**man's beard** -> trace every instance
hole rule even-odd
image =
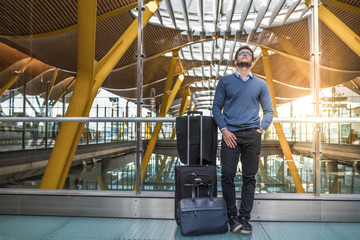
[[[237,66],[239,67],[243,67],[250,68],[251,66],[251,62],[237,62]]]

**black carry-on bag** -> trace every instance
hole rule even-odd
[[[206,166],[202,165],[203,151],[203,124],[203,119],[202,112],[195,111],[197,112],[188,112],[187,119],[187,165],[180,165],[175,167],[175,213],[174,213],[177,224],[179,224],[179,219],[178,204],[181,199],[187,198],[191,198],[192,194],[192,187],[195,182],[203,181],[208,183],[212,190],[212,194],[215,198],[217,195],[217,179],[216,166],[212,165],[210,166]],[[200,137],[199,141],[200,161],[200,165],[189,165],[190,153],[190,134],[191,136],[190,128],[190,124],[191,120],[196,120],[200,120]],[[204,188],[197,188],[197,196],[208,197],[208,190]],[[200,114],[200,116],[190,117],[190,114]],[[198,121],[191,121],[194,122]]]
[[[183,235],[187,236],[191,235],[198,236],[196,235],[215,234],[220,234],[228,232],[228,227],[227,210],[225,200],[222,198],[218,198],[213,196],[211,188],[206,182],[202,181],[198,181],[193,184],[192,190],[192,194],[191,198],[186,198],[179,201],[179,218],[182,236]],[[201,188],[205,187],[208,192],[208,197],[195,197],[195,190],[201,187]]]

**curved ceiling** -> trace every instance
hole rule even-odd
[[[150,95],[155,93],[155,104],[160,104],[173,50],[179,49],[179,60],[176,66],[174,81],[180,73],[185,73],[185,79],[170,110],[176,114],[183,89],[189,85],[194,100],[200,108],[211,108],[211,100],[218,80],[223,76],[234,72],[234,54],[238,47],[247,44],[254,48],[256,60],[251,72],[264,79],[265,74],[263,66],[261,47],[267,48],[269,52],[277,103],[281,104],[310,94],[310,11],[303,0],[247,0],[243,1],[237,0],[163,0],[158,10],[144,29],[144,67],[143,96],[145,105],[150,105]],[[43,96],[47,95],[53,103],[66,93],[72,91],[77,67],[77,0],[21,1],[4,0],[0,4],[0,88],[4,88],[17,75],[16,81],[7,89],[16,89],[22,92],[26,82],[26,94]],[[320,49],[321,53],[320,62],[321,88],[342,84],[350,88],[360,85],[360,59],[356,52],[339,38],[327,25],[319,20]],[[98,0],[97,13],[95,61],[99,61],[106,54],[134,20],[136,16],[137,0]],[[103,83],[102,88],[132,101],[136,101],[136,52],[136,41],[134,41]],[[357,37],[360,35],[360,2],[349,0],[322,0],[321,4],[352,30]]]

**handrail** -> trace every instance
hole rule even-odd
[[[176,117],[110,117],[50,117],[0,117],[0,122],[175,122]],[[360,118],[308,118],[304,119],[294,118],[274,118],[272,122],[279,123],[360,123]]]

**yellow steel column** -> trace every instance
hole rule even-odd
[[[150,126],[150,122],[145,122],[145,139],[148,140],[150,139],[150,133],[151,129]],[[150,117],[150,115],[145,116],[148,117]]]
[[[191,98],[191,94],[190,87],[188,86],[186,86],[183,92],[183,95],[181,104],[179,112],[179,116],[182,116],[185,112],[190,102]]]
[[[351,82],[355,87],[356,89],[360,89],[359,83],[358,85],[354,80],[351,80]]]
[[[49,99],[51,92],[52,89],[56,78],[58,73],[58,68],[56,68],[53,75],[47,90],[47,94],[46,92],[47,96],[45,98],[43,105],[47,104],[46,103],[45,101],[48,99]],[[52,106],[54,106],[53,104]]]
[[[19,79],[20,75],[15,75],[17,76],[13,76],[0,90],[0,96],[7,90]],[[31,58],[20,68],[19,72],[22,73],[24,72],[27,67],[28,67],[31,62],[32,62],[33,58]]]
[[[343,3],[337,0],[321,0],[322,3],[330,6],[334,7],[350,12],[358,14],[360,14],[360,8],[355,6],[350,5],[345,3]]]
[[[105,79],[121,58],[128,48],[133,42],[136,39],[137,35],[138,19],[136,18],[127,29],[120,38],[109,51],[101,60],[96,67],[96,74],[95,79],[96,81],[93,90],[96,94],[100,87]],[[151,1],[145,6],[145,10],[143,14],[143,25],[145,26],[154,13],[156,12],[161,1]]]
[[[175,172],[175,167],[176,167],[179,160],[179,157],[172,157],[172,159],[170,163],[169,167],[164,177],[164,182],[166,182],[169,176],[170,172]]]
[[[110,50],[103,58],[95,67],[95,81],[92,87],[91,94],[86,106],[83,116],[88,116],[91,109],[91,107],[99,89],[105,79],[121,58],[130,46],[137,36],[137,29],[138,21],[136,18]],[[78,128],[76,132],[76,137],[70,153],[66,161],[66,165],[60,182],[58,188],[62,188],[62,187],[65,182],[67,174],[71,166],[72,160],[77,148],[78,143],[80,139],[85,123],[81,123]],[[143,14],[143,22],[145,26],[151,17],[157,10],[158,6],[161,1],[151,1],[146,5],[145,10]]]
[[[166,182],[168,178],[171,171],[172,171],[172,167],[174,163],[175,159],[174,155],[173,157],[172,155],[171,160],[169,164],[169,166],[165,173],[164,177],[163,182]],[[175,164],[176,166],[177,161]]]
[[[162,99],[160,110],[158,117],[165,117],[166,114],[165,109],[166,111],[166,106],[169,94],[173,81],[175,71],[178,60],[178,49],[174,51],[173,52],[173,56],[172,56],[167,77],[164,88],[164,93]],[[141,180],[143,177],[143,171],[145,173],[148,163],[154,148],[157,141],[158,135],[162,126],[162,122],[158,122],[155,126],[151,137],[148,143],[148,144],[147,148],[143,157],[142,166],[142,171]],[[133,190],[135,191],[136,189],[136,183],[135,181]],[[146,162],[146,166],[144,170],[143,170],[144,166],[144,162]]]
[[[173,78],[175,74],[175,71],[178,59],[178,53],[179,49],[177,49],[173,51],[173,55],[171,59],[169,70],[167,75],[167,79],[165,83],[164,89],[164,93],[161,104],[160,109],[160,113],[165,111],[170,93],[173,82]]]
[[[360,37],[345,24],[322,4],[321,3],[318,9],[318,14],[321,21],[330,29],[346,44],[359,56],[360,56]],[[354,10],[355,12],[359,12],[359,8],[355,7],[348,6],[347,8],[355,9]],[[309,7],[311,1],[310,0],[306,0],[306,5]],[[346,4],[342,4],[342,8],[346,6]]]
[[[168,158],[168,157],[169,156],[165,155],[161,163],[159,171],[158,170],[157,176],[155,180],[155,182],[158,182],[161,178],[163,171],[165,167],[166,162]],[[176,126],[175,128],[174,126],[172,135],[170,139],[173,140],[174,140],[176,133]]]
[[[183,115],[184,114],[186,110],[190,100],[190,95],[189,88],[188,86],[184,89],[183,93],[182,102],[180,108],[179,115],[178,115],[179,117]],[[162,161],[159,171],[155,180],[155,182],[159,181],[163,172],[168,156],[164,156],[164,158]],[[172,140],[175,138],[176,134],[176,126],[175,128],[174,126],[172,135],[170,139]]]
[[[159,132],[160,132],[162,126],[162,122],[158,122],[155,127],[143,158],[141,169],[141,180],[143,180],[144,175],[145,175],[148,164],[152,153],[157,141]],[[166,94],[166,90],[164,88],[164,95],[162,101],[162,106],[164,105],[167,107],[160,107],[163,111],[159,113],[159,117],[165,117],[168,111],[170,106],[174,99],[180,87],[182,82],[183,82],[184,76],[182,73],[177,79],[176,83],[175,83],[173,88],[167,98],[167,102],[164,103],[163,101]],[[135,182],[133,190],[136,190],[136,184]]]
[[[288,166],[295,185],[296,189],[298,193],[304,193],[304,191],[301,180],[299,176],[297,168],[294,162],[292,154],[290,148],[283,131],[282,127],[280,123],[273,123],[274,126],[276,130],[277,136],[278,136],[280,145],[285,156],[286,160]],[[277,112],[275,95],[275,91],[272,80],[272,75],[269,55],[267,49],[262,47],[264,69],[266,78],[266,81],[270,91],[272,102],[274,113],[274,117],[277,118],[278,116]]]
[[[71,98],[65,117],[82,117],[89,98],[94,77],[95,36],[96,30],[96,20],[97,0],[78,0],[78,52],[77,75],[77,79],[75,85],[74,92]],[[48,163],[42,180],[40,186],[43,189],[48,189],[63,188],[59,187],[62,175],[64,175],[66,162],[75,143],[76,134],[80,123],[72,122],[66,122],[62,124]]]
[[[318,12],[320,20],[327,25],[328,29],[329,28],[344,42],[359,56],[360,56],[360,37],[345,24],[340,20],[324,6],[321,4],[318,9]]]
[[[99,185],[101,190],[108,190],[107,184],[106,183],[101,175],[98,175],[97,178],[98,185]]]
[[[170,95],[168,95],[168,98],[166,102],[166,107],[165,112],[167,113],[170,108],[171,105],[176,95],[177,94],[180,87],[183,82],[184,78],[184,74],[180,74],[177,79],[170,93]]]
[[[67,92],[73,84],[75,81],[75,77],[70,77],[73,79],[70,82],[63,90],[51,105],[52,106],[54,106]],[[69,79],[68,77],[67,79]]]

